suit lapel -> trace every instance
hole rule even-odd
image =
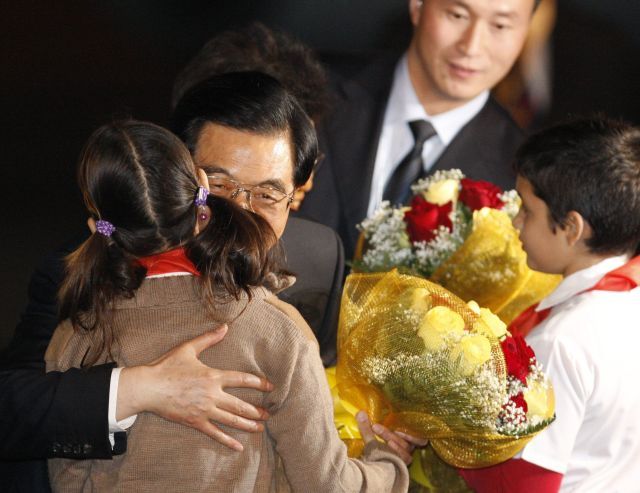
[[[429,175],[438,170],[459,169],[469,178],[487,180],[505,189],[509,189],[514,186],[515,176],[511,163],[517,147],[522,139],[522,134],[514,125],[502,108],[490,97],[481,111],[460,130],[428,173]]]
[[[343,84],[341,88],[343,96],[348,103],[338,110],[340,116],[336,120],[336,124],[327,129],[334,146],[336,156],[340,156],[340,160],[330,159],[335,166],[334,176],[338,177],[336,184],[344,217],[347,225],[354,225],[360,222],[366,217],[378,141],[382,128],[384,114],[393,76],[393,71],[397,60],[390,59],[370,67],[357,78]],[[348,232],[354,245],[358,234],[356,228],[350,228]]]
[[[482,144],[483,139],[477,137],[491,131],[491,123],[486,121],[487,102],[476,116],[469,121],[456,135],[433,166],[429,171],[429,175],[437,170],[446,170],[454,168],[461,169],[466,175],[471,174],[476,167],[481,167],[481,164],[485,157],[485,153]]]

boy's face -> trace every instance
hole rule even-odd
[[[531,269],[547,273],[564,274],[570,259],[570,247],[567,243],[565,235],[560,227],[552,228],[549,217],[549,211],[545,202],[536,195],[530,182],[519,175],[516,182],[516,188],[522,200],[522,206],[513,221],[514,226],[519,230],[523,248],[527,254],[527,264]]]

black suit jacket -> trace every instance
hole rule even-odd
[[[352,258],[359,233],[354,226],[366,217],[376,152],[397,60],[396,56],[380,59],[369,65],[353,79],[337,81],[336,88],[336,99],[333,111],[319,128],[319,139],[325,158],[315,176],[313,189],[306,195],[299,214],[336,229],[343,241],[347,258]],[[516,179],[511,164],[516,149],[523,139],[523,134],[508,114],[493,98],[489,98],[482,110],[458,133],[429,172],[441,169],[459,168],[470,178],[490,181],[506,189],[513,188]]]
[[[295,306],[311,327],[319,343],[322,360],[326,367],[336,364],[336,338],[344,272],[344,251],[341,240],[334,230],[321,224],[299,218],[291,217],[288,222],[282,238],[286,259],[287,268],[296,275],[296,281],[294,285],[278,294],[281,299]]]
[[[28,295],[29,301],[9,345],[0,358],[0,457],[4,462],[0,463],[0,491],[23,492],[49,491],[46,462],[42,460],[22,461],[50,457],[93,458],[111,458],[113,453],[108,438],[108,396],[112,364],[95,367],[89,371],[71,370],[64,373],[44,371],[44,354],[58,322],[56,295],[64,274],[62,258],[78,245],[79,240],[75,240],[44,259],[31,278]],[[119,434],[117,454],[124,449],[123,437]]]
[[[97,366],[87,370],[72,369],[64,373],[56,372],[44,373],[44,354],[58,322],[56,295],[63,278],[63,258],[77,247],[82,239],[78,239],[46,257],[30,279],[29,302],[10,344],[0,357],[0,460],[0,491],[49,491],[46,462],[42,460],[27,460],[60,457],[80,459],[107,459],[126,450],[126,433],[116,433],[116,445],[113,451],[108,440],[108,397],[112,365]],[[335,363],[336,328],[344,268],[344,256],[341,242],[334,230],[300,218],[290,218],[282,240],[289,270],[298,275],[297,282],[278,296],[297,307],[314,331],[319,341],[323,360],[327,365]]]

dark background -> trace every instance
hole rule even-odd
[[[0,348],[7,343],[25,303],[28,277],[41,256],[84,229],[85,218],[74,176],[77,157],[84,141],[95,128],[113,117],[128,115],[166,125],[173,78],[205,41],[218,31],[258,19],[273,27],[291,32],[325,55],[403,47],[410,33],[405,0],[244,0],[220,1],[139,0],[26,2],[6,2],[0,9],[0,103],[1,117],[0,147],[2,195],[0,219],[0,264],[2,275],[0,291]],[[637,54],[640,47],[640,3],[636,0],[561,0],[554,40],[554,106],[547,122],[565,116],[599,110],[640,123],[640,65]]]

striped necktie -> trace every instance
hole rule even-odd
[[[422,150],[426,141],[437,134],[433,126],[427,120],[415,120],[408,123],[414,138],[414,146],[411,151],[407,154],[397,166],[388,181],[382,199],[390,201],[392,205],[405,203],[408,199],[410,195],[410,187],[421,175],[423,171],[423,167]]]

